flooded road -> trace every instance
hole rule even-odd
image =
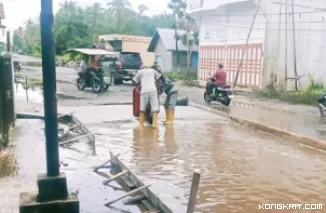
[[[12,135],[13,145],[0,153],[0,213],[19,213],[19,194],[22,192],[37,192],[37,174],[46,171],[45,164],[45,151],[44,134],[43,130],[44,126],[43,122],[35,120],[17,120],[16,127]],[[92,172],[91,166],[97,166],[101,163],[93,159],[93,157],[86,154],[67,149],[60,148],[61,171],[66,173],[70,193],[77,193],[79,198],[82,213],[113,213],[130,212],[141,213],[136,206],[123,206],[122,202],[115,203],[114,208],[108,208],[104,206],[105,203],[125,194],[125,192],[113,190],[113,188],[108,186],[103,186],[102,182],[107,179]],[[118,188],[119,186],[115,181],[110,184]]]
[[[275,136],[238,126],[214,114],[209,113],[190,107],[177,107],[175,127],[166,127],[162,126],[156,131],[149,128],[138,129],[136,121],[131,117],[131,106],[99,106],[95,108],[85,107],[74,108],[75,116],[88,126],[90,130],[96,132],[96,156],[89,155],[84,159],[74,159],[81,165],[99,164],[106,161],[109,157],[109,150],[116,154],[120,153],[121,159],[147,184],[152,184],[151,188],[176,212],[185,212],[189,192],[192,173],[194,169],[200,169],[202,175],[199,190],[197,202],[197,212],[217,212],[221,213],[236,212],[252,213],[257,212],[278,212],[297,213],[299,209],[293,210],[264,210],[258,209],[260,204],[280,203],[284,204],[299,203],[307,204],[311,203],[326,204],[326,156],[324,152],[299,145],[295,142],[285,140]],[[86,151],[85,145],[76,143],[73,147],[82,152]],[[303,212],[325,212],[325,210],[306,210]],[[66,107],[66,111],[72,110]]]
[[[318,107],[315,108],[315,112],[311,112],[311,108],[309,105],[305,111],[304,106],[295,108],[299,111],[295,113],[290,113],[279,110],[264,108],[251,105],[241,104],[237,103],[237,96],[235,96],[234,100],[229,107],[224,107],[218,104],[214,103],[210,104],[209,106],[218,110],[226,113],[232,116],[250,120],[258,122],[274,127],[310,137],[317,138],[322,140],[326,140],[326,119],[320,120],[319,114]],[[197,104],[201,104],[206,105],[206,104],[203,98],[204,91],[203,89],[187,87],[186,86],[178,85],[179,87],[180,94],[186,94],[189,96],[190,100]],[[287,110],[292,110],[289,105]],[[282,106],[286,105],[284,102]]]

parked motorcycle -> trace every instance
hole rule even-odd
[[[77,87],[79,90],[83,90],[87,87],[91,87],[93,92],[95,93],[99,93],[103,90],[104,91],[108,90],[108,89],[111,84],[111,74],[109,71],[105,71],[99,68],[100,70],[96,72],[94,76],[90,75],[90,73],[83,71],[78,72],[79,79],[78,77],[77,82]]]
[[[320,97],[317,101],[318,101],[320,114],[323,118],[324,117],[326,116],[325,110],[326,112],[326,92],[323,92],[321,96]]]
[[[231,86],[230,85],[226,85],[218,87],[215,87],[213,91],[214,95],[215,96],[210,96],[210,94],[208,92],[208,86],[210,83],[215,81],[215,79],[211,78],[206,84],[206,89],[204,95],[204,99],[206,103],[211,103],[212,101],[216,101],[226,106],[229,106],[233,97],[232,94]]]

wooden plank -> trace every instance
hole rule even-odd
[[[92,133],[88,134],[79,136],[73,138],[59,143],[59,145],[62,145],[73,142],[82,138],[87,137],[91,135],[94,135],[96,133]]]
[[[148,188],[148,187],[152,185],[145,185],[147,186],[143,186],[139,188],[135,189],[131,191],[130,191],[124,195],[107,203],[106,202],[105,206],[109,206],[114,203],[121,200],[126,197],[130,196],[138,192],[139,192],[144,189]]]
[[[167,213],[173,213],[173,211],[163,202],[148,188],[145,189],[141,191],[154,206],[162,212]],[[137,188],[144,186],[144,182],[143,184],[134,173],[118,158],[115,159],[111,162],[122,170],[128,170],[128,174],[131,181]],[[114,156],[112,152],[109,153],[111,154],[109,155]]]
[[[93,172],[94,170],[94,172],[98,170],[98,169],[105,168],[106,164],[107,164],[113,160],[114,159],[120,156],[120,153],[112,157],[107,161],[99,166],[94,168]]]
[[[189,199],[188,204],[187,213],[193,213],[194,211],[195,206],[196,202],[197,193],[199,185],[200,179],[200,173],[196,172],[194,172],[193,175],[191,187]]]
[[[129,172],[126,170],[127,171],[123,171],[115,175],[108,180],[104,181],[103,182],[104,186],[105,185],[116,179],[125,174]]]
[[[136,202],[141,202],[142,200],[147,199],[145,195],[140,195],[130,198],[127,199],[122,201],[124,205],[128,205],[138,203]]]

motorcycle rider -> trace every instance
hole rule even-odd
[[[227,76],[227,74],[225,70],[224,69],[224,65],[221,63],[219,63],[218,66],[218,68],[214,74],[211,78],[215,79],[215,81],[213,81],[208,84],[208,95],[209,93],[212,98],[213,96],[214,98],[215,94],[213,91],[214,88],[217,87],[221,86],[226,84]]]
[[[162,76],[159,72],[152,68],[148,67],[142,65],[140,70],[137,73],[133,79],[133,80],[136,84],[140,84],[141,88],[140,93],[141,93],[140,98],[140,107],[139,122],[139,126],[143,127],[145,120],[145,112],[148,104],[150,103],[152,112],[153,120],[152,128],[157,128],[158,126],[158,115],[159,107],[158,93],[156,85],[156,80],[157,80]]]
[[[157,70],[162,76],[158,81],[158,85],[166,95],[166,98],[164,104],[166,119],[167,120],[163,121],[163,124],[168,125],[172,125],[174,122],[174,116],[175,108],[177,101],[178,95],[178,91],[177,87],[173,84],[173,82],[164,75],[163,75],[159,66],[155,64],[152,67],[152,68]]]
[[[92,78],[95,79],[97,78],[96,73],[98,69],[97,67],[97,63],[95,59],[95,57],[93,54],[90,58],[89,63],[87,69],[86,67],[87,76]]]

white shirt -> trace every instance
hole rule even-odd
[[[161,74],[155,70],[151,68],[146,68],[138,71],[133,80],[137,83],[141,82],[140,83],[141,87],[141,94],[147,93],[150,92],[157,92],[156,84],[156,80],[158,80],[161,76]]]

